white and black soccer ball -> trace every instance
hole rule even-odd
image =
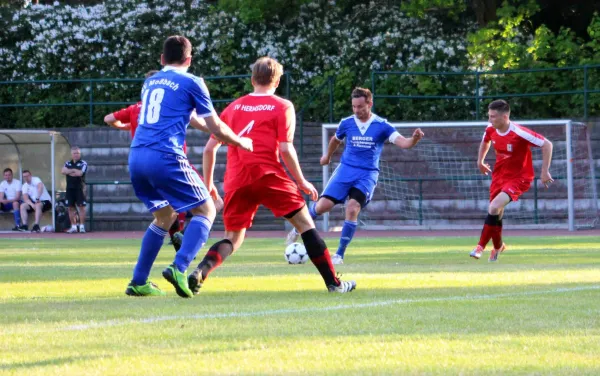
[[[285,252],[285,257],[286,261],[290,264],[302,264],[306,263],[309,258],[306,249],[303,244],[299,243],[292,243],[286,247]]]

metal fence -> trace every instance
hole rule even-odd
[[[138,101],[140,88],[145,78],[102,78],[100,79],[68,79],[46,80],[12,81],[0,81],[0,98],[10,98],[11,103],[0,103],[0,108],[13,109],[20,108],[63,107],[87,107],[88,119],[88,124],[101,124],[102,120],[94,109],[100,107],[115,107],[133,104]],[[250,74],[242,75],[216,76],[202,77],[206,82],[224,82],[228,85],[236,84],[234,88],[225,93],[219,90],[212,90],[213,96],[212,101],[215,105],[232,102],[236,99],[234,93],[242,93],[249,83]],[[64,94],[62,98],[50,97],[44,97],[44,91],[53,85],[64,87]],[[290,98],[290,72],[285,72],[282,81],[282,86],[279,94],[286,98]],[[126,97],[126,100],[107,101],[104,97],[107,90],[109,90],[108,97],[112,94],[116,97]],[[32,96],[37,101],[33,103],[29,102],[28,94],[37,94]],[[116,92],[115,87],[121,87],[120,92]],[[74,96],[76,101],[66,100]],[[11,88],[21,88],[22,90],[11,90]],[[217,89],[222,85],[214,85]],[[73,124],[74,127],[82,124]],[[77,94],[72,94],[76,90]]]
[[[600,116],[600,64],[583,66],[554,68],[496,71],[423,72],[387,71],[372,71],[370,79],[374,102],[381,111],[386,111],[381,102],[388,100],[399,101],[408,101],[412,104],[417,104],[421,101],[429,101],[433,107],[439,107],[442,100],[456,106],[471,105],[468,119],[480,120],[487,117],[485,105],[482,112],[482,102],[489,100],[503,98],[522,102],[524,107],[538,107],[538,113],[543,114],[548,113],[548,116],[527,115],[527,111],[519,111],[519,118],[572,118],[588,120],[590,116]],[[557,108],[564,113],[551,113],[547,107]],[[392,117],[396,121],[408,121],[421,119],[400,118]],[[541,100],[547,97],[555,97],[552,99]],[[436,120],[457,120],[441,118]],[[408,106],[403,108],[405,114]],[[564,106],[554,106],[558,103]],[[531,99],[527,103],[524,99]]]

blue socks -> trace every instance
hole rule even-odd
[[[196,256],[202,246],[207,242],[210,232],[213,223],[207,218],[203,216],[194,216],[191,220],[187,227],[181,248],[176,255],[174,263],[178,270],[182,273],[186,271],[192,261]]]
[[[152,223],[148,228],[142,240],[141,249],[139,254],[137,263],[134,269],[132,281],[137,285],[144,285],[147,281],[153,264],[160,250],[164,241],[164,238],[167,234],[167,230],[165,230]]]
[[[16,226],[20,226],[21,225],[21,221],[20,210],[17,210],[13,211],[13,214]]]
[[[313,220],[317,218],[318,216],[318,214],[316,212],[316,203],[313,203],[309,208],[309,213],[311,217]]]
[[[343,258],[347,247],[350,243],[355,233],[357,226],[357,222],[345,220],[342,230],[341,235],[339,247],[336,254]]]

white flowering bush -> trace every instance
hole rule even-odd
[[[108,0],[102,4],[91,6],[31,5],[23,9],[1,9],[0,33],[0,75],[6,80],[48,80],[140,78],[150,69],[158,69],[162,43],[168,35],[179,34],[187,36],[194,46],[192,73],[204,76],[249,74],[251,64],[260,56],[269,55],[278,59],[290,74],[291,97],[298,108],[304,105],[311,92],[331,75],[336,77],[335,94],[336,118],[349,112],[349,93],[354,85],[371,85],[370,72],[374,70],[458,71],[468,66],[466,55],[466,35],[471,27],[458,25],[450,30],[434,18],[414,19],[406,16],[395,7],[377,8],[374,3],[357,6],[351,14],[344,14],[331,3],[328,10],[313,2],[303,6],[294,22],[287,21],[264,24],[243,24],[236,13],[225,13],[199,0],[191,1],[191,9],[187,10],[182,0],[161,3]],[[88,82],[60,82],[11,85],[0,85],[0,100],[4,103],[72,103],[89,101],[110,102],[115,104],[93,107],[93,122],[100,123],[103,115],[139,98],[140,81],[116,82],[107,80],[93,85],[92,91]],[[4,108],[1,127],[77,126],[89,123],[89,109],[85,106],[65,107]],[[426,78],[414,77],[409,80],[391,77],[376,83],[378,90],[387,94],[427,93],[427,85],[433,85]],[[249,80],[240,78],[227,80],[209,80],[208,85],[214,100],[235,98],[249,90]],[[326,119],[327,107],[320,96],[306,116],[313,118]],[[397,102],[389,104],[388,116],[402,109]],[[452,84],[456,90],[472,85],[460,80]],[[428,111],[423,106],[414,113]]]

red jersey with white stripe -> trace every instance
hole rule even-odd
[[[113,113],[113,116],[122,123],[125,124],[130,123],[130,131],[132,139],[135,135],[136,130],[138,126],[138,122],[139,114],[141,110],[142,102],[140,101],[135,104],[129,106]],[[187,147],[184,141],[183,150],[187,155]]]
[[[493,169],[492,179],[498,181],[503,181],[513,179],[524,179],[528,181],[532,181],[534,177],[534,172],[530,147],[532,146],[539,147],[543,145],[545,138],[541,135],[529,129],[515,123],[510,122],[508,130],[502,134],[490,124],[486,129],[483,138],[484,142],[492,142],[496,155],[496,162]]]
[[[277,174],[287,176],[279,158],[279,142],[293,142],[295,127],[295,112],[292,102],[274,95],[249,94],[234,101],[223,111],[220,117],[234,132],[240,136],[247,137],[253,140],[253,152],[249,152],[237,147],[228,147],[227,164],[224,182],[224,191],[228,192],[248,185],[268,174]]]

